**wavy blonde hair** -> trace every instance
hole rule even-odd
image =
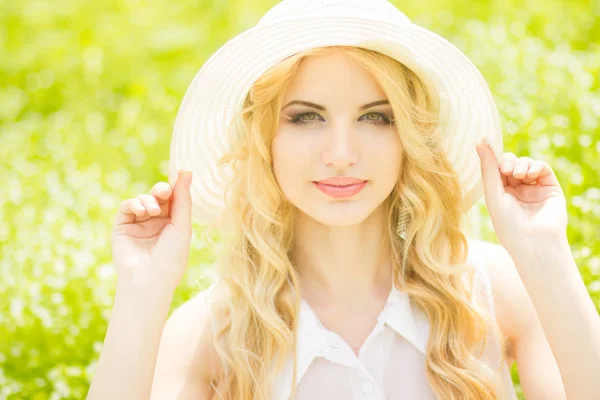
[[[394,262],[394,284],[410,295],[411,301],[427,315],[431,328],[426,350],[426,374],[434,393],[441,399],[503,399],[503,384],[499,373],[480,359],[487,342],[488,328],[492,329],[501,344],[501,354],[505,354],[505,343],[495,318],[472,301],[474,267],[466,263],[468,242],[460,227],[463,210],[455,205],[461,204],[462,193],[457,174],[445,156],[440,140],[436,91],[405,65],[390,57],[372,50],[347,46],[331,46],[313,49],[287,58],[261,76],[250,89],[241,112],[234,120],[230,129],[231,147],[218,163],[222,167],[229,162],[234,172],[226,192],[227,213],[217,226],[209,226],[204,235],[209,248],[213,248],[212,235],[215,229],[228,235],[219,239],[222,252],[217,258],[217,273],[226,290],[213,331],[213,345],[218,355],[219,371],[213,382],[214,395],[222,399],[270,399],[274,378],[290,355],[296,358],[297,319],[301,301],[297,274],[289,256],[293,243],[293,226],[296,209],[286,198],[277,184],[273,171],[270,145],[277,130],[282,100],[289,82],[305,59],[334,50],[342,51],[365,68],[381,86],[391,104],[397,131],[404,149],[398,181],[389,198],[389,232]],[[396,235],[397,217],[404,208],[410,216],[404,242]],[[292,383],[297,375],[294,367]]]

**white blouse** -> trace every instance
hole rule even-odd
[[[436,399],[426,377],[425,362],[425,352],[429,331],[429,324],[426,315],[412,303],[406,294],[393,286],[386,303],[377,320],[376,325],[363,344],[357,356],[346,342],[337,334],[324,327],[306,300],[302,299],[298,326],[296,400],[336,399],[355,400],[414,399],[425,400]],[[490,245],[480,240],[469,240],[469,261],[476,265],[475,288],[485,297],[483,307],[495,315],[490,283],[484,264],[485,248]],[[293,359],[290,355],[283,370],[276,378],[272,394],[274,400],[289,400],[291,395]],[[482,360],[495,369],[501,357],[499,342],[489,333],[488,343]],[[507,394],[506,399],[517,399],[508,364],[504,360],[501,372]]]

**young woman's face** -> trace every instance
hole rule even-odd
[[[277,181],[288,200],[306,214],[323,224],[332,226],[351,225],[361,222],[380,206],[394,188],[399,174],[401,151],[400,141],[390,121],[393,117],[392,110],[388,103],[362,108],[368,104],[387,100],[382,90],[371,76],[358,64],[341,53],[337,52],[306,59],[291,82],[283,99],[280,123],[272,144],[273,167]],[[352,177],[368,181],[360,192],[345,198],[332,197],[318,188],[313,182],[336,176]],[[315,105],[299,104],[289,104],[296,101],[309,102]]]

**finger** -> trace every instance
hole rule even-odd
[[[510,174],[506,176],[507,185],[510,186],[514,187],[518,186],[522,184],[522,180],[518,178],[514,177],[512,173],[510,173]]]
[[[169,217],[170,207],[170,201],[172,194],[172,188],[170,184],[165,182],[159,182],[151,189],[151,193],[157,200],[158,204],[160,208],[160,212],[157,216],[165,217]]]
[[[144,207],[139,200],[134,198],[135,199],[128,199],[120,203],[116,218],[115,219],[115,225],[127,224],[136,222],[136,218],[137,216],[141,217],[145,215],[146,211]]]
[[[542,163],[542,169],[538,175],[539,184],[542,186],[556,186],[560,188],[560,185],[556,176],[551,166],[547,163],[543,161],[539,161]]]
[[[500,162],[500,170],[502,174],[507,176],[512,175],[512,172],[514,168],[514,164],[517,159],[517,156],[513,153],[509,152],[505,152],[501,157]]]
[[[172,161],[169,165],[168,174],[168,182],[172,189],[173,189],[176,183],[179,176],[180,169],[176,168],[176,167]]]
[[[482,178],[486,201],[488,208],[492,207],[491,203],[498,198],[504,193],[504,188],[499,169],[499,162],[492,148],[488,145],[484,143],[480,143],[475,146],[481,151],[480,163]]]
[[[147,194],[142,194],[137,196],[138,200],[139,199],[146,210],[149,216],[156,216],[161,213],[161,209],[156,198],[154,196]]]
[[[530,166],[533,161],[534,160],[529,157],[520,157],[514,162],[513,175],[514,177],[518,179],[522,179],[526,177],[528,171]]]
[[[501,173],[500,172],[501,180],[502,180],[502,184],[504,187],[509,186],[508,179],[509,178],[505,175]]]
[[[172,223],[182,234],[187,235],[191,234],[191,203],[192,203],[190,191],[190,187],[192,179],[192,174],[190,171],[186,171],[180,175],[175,184],[171,201],[171,208],[170,212]]]
[[[545,167],[543,162],[536,160],[534,160],[531,164],[527,173],[527,177],[532,178],[536,178],[538,177],[540,173],[544,168]]]
[[[530,185],[539,185],[539,175],[544,167],[544,165],[541,161],[533,160],[528,169],[526,176],[522,179],[523,183]]]
[[[531,179],[527,178],[522,182],[525,184],[533,186],[535,185],[539,185],[539,180],[535,179]]]
[[[533,160],[529,166],[526,176],[522,179],[522,183],[533,185],[552,185],[559,186],[558,181],[551,168],[546,162],[537,160]]]
[[[179,169],[176,169],[176,165],[175,167],[173,160],[169,163],[168,174],[168,182],[171,187],[171,195],[169,199],[168,206],[169,204],[168,214],[166,215],[170,216],[172,215],[173,199],[174,190],[176,183],[178,179],[181,174]]]
[[[150,194],[156,198],[159,204],[167,204],[169,200],[172,193],[172,188],[170,184],[166,182],[158,182],[151,188]]]
[[[522,184],[533,185],[537,185],[539,182],[537,178],[531,178],[527,176],[520,180]]]

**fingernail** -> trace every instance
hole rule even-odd
[[[190,186],[192,181],[193,173],[192,171],[185,171],[185,178],[187,179],[186,183],[187,181],[188,188]]]

